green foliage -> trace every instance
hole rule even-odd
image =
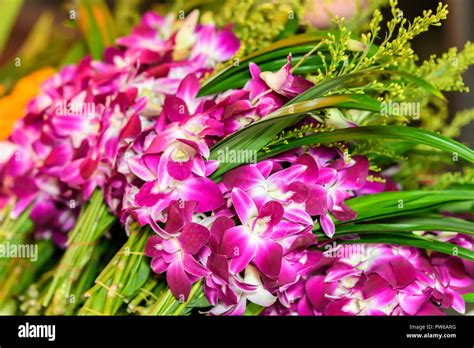
[[[78,19],[79,29],[83,36],[88,47],[89,51],[94,59],[101,59],[105,48],[113,44],[115,37],[115,25],[109,10],[107,6],[103,0],[77,0],[80,14]]]
[[[448,52],[444,53],[439,57],[433,55],[430,59],[426,61],[416,70],[416,74],[431,82],[439,89],[443,91],[455,91],[468,92],[468,88],[465,86],[462,75],[469,67],[474,64],[474,44],[468,41],[461,52],[455,47],[449,49]]]
[[[288,21],[297,21],[297,16],[302,12],[302,1],[298,0],[287,0],[271,2],[258,0],[227,0],[219,11],[215,16],[216,23],[221,27],[230,23],[234,23],[234,31],[242,43],[239,51],[238,56],[242,57],[272,43],[285,29]]]
[[[441,130],[442,134],[451,138],[455,138],[459,136],[463,127],[468,124],[474,121],[474,108],[471,108],[457,112],[451,122]]]
[[[6,45],[10,33],[15,23],[17,17],[24,2],[23,0],[2,0],[1,6],[2,12],[2,21],[0,21],[0,52],[2,52]]]

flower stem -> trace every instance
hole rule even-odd
[[[127,241],[98,276],[93,287],[87,291],[85,295],[87,299],[84,305],[79,312],[80,315],[112,315],[116,313],[124,302],[127,303],[129,298],[135,297],[140,291],[147,280],[150,273],[149,266],[145,259],[143,251],[150,233],[147,229],[142,229],[134,226]]]
[[[166,288],[162,293],[158,299],[145,313],[146,315],[167,316],[174,316],[183,315],[187,307],[196,297],[202,290],[202,281],[197,281],[192,287],[189,295],[187,300],[183,302],[178,301],[171,292],[169,288]]]
[[[0,258],[0,303],[6,302],[13,295],[19,293],[21,289],[27,286],[27,279],[32,276],[30,267],[26,267],[25,272],[23,265],[33,266],[32,262],[28,260],[16,258]],[[11,217],[11,206],[7,206],[2,212],[0,220],[0,244],[4,244],[6,251],[9,245],[13,245],[17,246],[25,243],[26,238],[33,228],[32,222],[29,218],[31,208],[26,210],[15,219]]]
[[[73,294],[73,287],[80,278],[83,271],[89,263],[95,251],[98,247],[97,242],[115,220],[108,212],[108,210],[100,191],[96,190],[93,194],[89,203],[82,211],[74,228],[71,232],[68,242],[68,246],[54,272],[54,276],[42,301],[42,305],[48,308],[46,313],[58,315],[63,314],[70,305],[76,303],[75,298],[70,296]]]

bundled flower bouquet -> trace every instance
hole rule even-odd
[[[466,312],[466,304],[474,299],[474,151],[453,139],[474,114],[471,110],[462,111],[448,124],[445,92],[466,91],[461,75],[474,61],[474,46],[469,43],[459,52],[454,50],[420,63],[409,42],[448,16],[445,4],[409,21],[393,0],[388,3],[390,18],[384,20],[376,5],[364,7],[353,21],[335,17],[333,29],[315,30],[300,1],[265,3],[254,1],[225,1],[217,11],[182,11],[164,16],[147,11],[129,34],[116,39],[114,44],[68,65],[42,83],[40,92],[31,101],[0,150],[0,243],[5,254],[26,245],[38,248],[35,261],[13,256],[0,259],[0,302],[2,313],[60,315],[435,315]]]

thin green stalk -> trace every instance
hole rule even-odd
[[[192,287],[189,295],[187,301],[181,302],[174,297],[169,288],[166,288],[159,297],[158,300],[145,311],[145,315],[160,316],[174,316],[183,315],[187,307],[196,297],[202,290],[202,281],[197,281]]]
[[[42,305],[47,308],[47,313],[54,314],[64,314],[67,307],[71,302],[74,287],[80,279],[81,274],[90,262],[94,252],[98,248],[97,243],[100,238],[110,226],[114,219],[108,214],[108,210],[100,191],[95,191],[92,196],[90,202],[82,211],[68,241],[68,247],[62,257],[54,272],[54,276],[42,300]]]
[[[145,261],[143,252],[149,235],[149,231],[132,227],[132,231],[128,240],[116,254],[99,275],[95,281],[95,285],[90,289],[86,293],[87,300],[79,312],[80,315],[112,315],[116,313],[124,302],[126,303],[138,293],[147,280],[150,272],[149,266]]]

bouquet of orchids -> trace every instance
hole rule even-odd
[[[8,139],[0,143],[0,243],[5,247],[29,244],[39,247],[35,263],[12,257],[0,262],[0,308],[10,314],[100,315],[438,315],[453,311],[466,314],[466,304],[474,299],[474,170],[474,151],[454,140],[461,126],[469,122],[474,112],[463,111],[448,125],[444,91],[466,91],[460,75],[474,62],[474,46],[468,43],[461,52],[454,50],[419,64],[409,42],[417,35],[439,25],[448,14],[445,4],[408,22],[393,0],[389,4],[392,16],[387,22],[385,39],[380,33],[385,24],[378,8],[365,8],[365,23],[356,26],[336,17],[334,30],[315,30],[296,2],[282,2],[272,10],[286,15],[261,29],[256,18],[253,32],[236,13],[244,10],[228,0],[216,14],[194,10],[185,17],[146,12],[128,36],[119,37],[97,57],[85,56],[78,63],[66,66],[42,84],[40,93],[32,99]],[[258,14],[258,2],[246,1],[246,5]]]

